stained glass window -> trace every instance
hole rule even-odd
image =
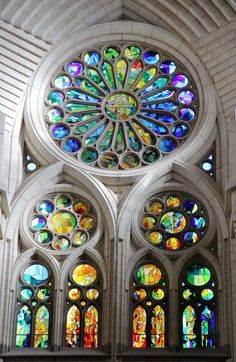
[[[24,167],[25,175],[29,175],[36,171],[40,166],[38,162],[36,162],[30,153],[27,149],[26,145],[24,148]]]
[[[212,148],[202,159],[200,163],[199,162],[199,167],[207,174],[215,180],[216,178],[216,154],[215,143]]]
[[[45,98],[45,121],[49,132],[54,142],[67,154],[85,164],[111,170],[126,170],[152,164],[179,148],[189,136],[196,123],[198,112],[198,93],[195,85],[185,66],[172,56],[161,50],[134,44],[123,44],[119,43],[86,50],[67,62],[57,70],[52,79]]]
[[[181,305],[180,312],[182,317],[181,320],[181,345],[183,349],[206,348],[212,349],[216,347],[216,283],[213,270],[201,263],[195,263],[185,268],[182,274],[181,287],[180,285],[181,293]]]
[[[47,195],[37,203],[32,213],[29,224],[32,235],[34,239],[37,243],[45,248],[57,251],[66,251],[80,246],[87,242],[91,237],[95,231],[97,219],[96,217],[96,213],[91,204],[85,199],[77,195],[64,193],[53,194]]]
[[[75,348],[81,347],[88,348],[97,348],[99,345],[100,321],[101,295],[101,279],[95,267],[86,261],[87,262],[82,262],[73,268],[68,279],[68,286],[66,302],[67,303],[66,324],[66,347]]]
[[[151,261],[143,263],[137,267],[133,275],[132,298],[132,347],[137,349],[142,348],[165,348],[167,344],[166,323],[167,315],[168,285],[167,279],[164,272],[160,266]]]
[[[206,233],[207,230],[208,216],[207,212],[203,204],[196,198],[189,194],[181,192],[173,192],[169,193],[162,193],[155,195],[147,201],[143,209],[140,219],[140,226],[143,235],[149,244],[161,249],[172,252],[188,248],[197,244],[203,237]]]
[[[50,274],[48,268],[39,262],[32,262],[23,272],[19,280],[17,302],[16,342],[16,347],[21,348],[47,348],[49,344],[49,338],[51,313],[52,293],[52,284]]]

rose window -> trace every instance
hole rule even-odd
[[[117,44],[95,49],[89,49],[70,60],[54,75],[46,96],[45,118],[48,130],[52,138],[65,153],[85,164],[111,170],[130,169],[152,164],[176,150],[189,136],[196,122],[198,111],[198,96],[196,88],[186,68],[171,56],[164,52],[153,48],[147,48],[134,44]]]
[[[65,251],[80,246],[88,241],[94,233],[97,221],[94,210],[88,201],[76,195],[61,193],[48,195],[39,201],[33,211],[29,224],[32,235],[35,241],[42,246],[57,251]]]
[[[205,208],[201,202],[191,195],[179,192],[175,192],[173,193],[161,193],[151,198],[145,205],[140,221],[141,230],[143,235],[148,242],[153,245],[164,250],[173,251],[187,248],[193,246],[201,240],[205,234],[207,229],[208,216]]]

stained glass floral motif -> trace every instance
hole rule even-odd
[[[142,233],[146,240],[152,245],[158,248],[172,252],[188,248],[195,245],[201,241],[207,230],[208,214],[203,204],[193,196],[189,194],[181,192],[174,192],[170,193],[162,193],[155,195],[146,202],[140,218],[140,224]]]
[[[28,267],[24,271],[19,281],[19,286],[17,304],[16,342],[16,347],[21,348],[40,348],[44,349],[48,347],[49,343],[49,330],[50,314],[52,291],[52,286],[48,269],[47,267],[38,262],[34,262]]]
[[[137,268],[133,276],[132,303],[132,321],[133,319],[132,328],[132,348],[162,348],[166,347],[166,318],[165,311],[168,295],[168,284],[166,279],[165,281],[164,272],[156,264],[147,262],[149,263],[144,263]]]
[[[68,309],[66,319],[66,347],[75,348],[81,347],[88,348],[97,348],[99,344],[99,323],[100,318],[99,314],[99,310],[101,302],[100,293],[100,279],[95,267],[88,263],[84,262],[74,267],[70,275],[68,280],[67,303]]]
[[[34,240],[41,246],[45,248],[60,252],[70,250],[86,243],[92,236],[95,230],[96,224],[96,212],[88,201],[78,195],[62,193],[56,193],[54,194],[46,195],[46,197],[38,202],[33,211],[29,225]]]
[[[186,68],[170,55],[160,50],[147,48],[132,44],[108,44],[102,48],[90,49],[78,55],[76,59],[70,60],[59,69],[54,75],[45,98],[45,121],[52,139],[67,154],[88,165],[112,170],[137,168],[155,163],[160,159],[176,150],[189,136],[195,125],[198,113],[198,96],[196,87]]]
[[[214,273],[209,268],[202,264],[196,263],[186,268],[181,281],[182,299],[181,305],[182,321],[182,346],[184,349],[205,348],[209,348],[211,349],[216,347],[216,289],[216,283],[214,279]]]

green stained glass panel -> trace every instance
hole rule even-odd
[[[114,125],[111,125],[106,132],[102,140],[99,144],[99,151],[103,152],[109,150],[109,149],[111,146],[112,140],[114,129]]]
[[[113,68],[111,64],[107,62],[103,62],[102,67],[102,72],[104,76],[104,77],[108,83],[112,90],[115,90],[115,83],[113,71]]]
[[[208,283],[211,277],[211,273],[209,269],[203,265],[195,264],[196,265],[192,265],[187,271],[187,279],[189,283],[195,286],[202,286]]]
[[[120,124],[118,127],[118,130],[116,136],[115,147],[115,151],[119,154],[123,153],[125,151],[126,147],[125,139],[124,134],[123,128]]]
[[[139,268],[136,275],[138,280],[140,283],[145,285],[150,286],[157,284],[160,281],[161,277],[161,271],[159,268],[152,264],[145,264]]]
[[[88,122],[80,126],[76,127],[73,131],[73,135],[80,135],[86,132],[94,127],[97,123],[97,121],[95,120]]]
[[[105,91],[107,91],[109,90],[107,86],[104,82],[101,76],[98,72],[97,70],[89,68],[86,73],[90,80],[91,80],[96,83],[99,87]]]
[[[104,96],[104,93],[96,87],[90,82],[87,80],[86,80],[83,78],[78,77],[78,78],[75,79],[75,84],[80,88],[85,91],[95,94],[95,95]]]
[[[89,121],[91,119],[96,117],[100,115],[100,113],[96,112],[92,113],[70,115],[66,120],[65,119],[66,123],[72,124],[81,123],[79,122]]]
[[[77,103],[68,103],[64,105],[64,109],[69,112],[87,111],[89,111],[97,109],[100,106],[87,104]]]
[[[30,346],[30,337],[31,329],[32,317],[30,308],[27,305],[23,305],[18,312],[17,317],[16,339],[16,347],[23,348],[31,347]]]
[[[196,313],[193,307],[189,305],[184,309],[183,314],[182,320],[183,336],[183,348],[196,348],[197,346],[197,336],[195,331],[196,327],[195,325],[196,321]]]
[[[155,76],[157,71],[155,67],[153,68],[151,68],[144,72],[137,84],[135,88],[135,90],[137,90],[141,88],[147,83]]]
[[[119,57],[120,53],[120,49],[117,47],[106,47],[108,48],[104,49],[103,53],[105,58],[110,59],[108,60],[113,60]]]
[[[131,126],[127,123],[126,124],[126,128],[128,136],[129,143],[131,150],[135,151],[137,152],[141,150],[142,146],[142,145]]]

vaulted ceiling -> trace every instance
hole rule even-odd
[[[0,11],[2,20],[38,38],[50,43],[54,43],[61,39],[70,33],[83,27],[96,23],[121,19],[125,19],[150,23],[170,30],[189,42],[199,39],[220,28],[236,18],[236,6],[233,0],[122,0],[40,0],[0,0]]]

